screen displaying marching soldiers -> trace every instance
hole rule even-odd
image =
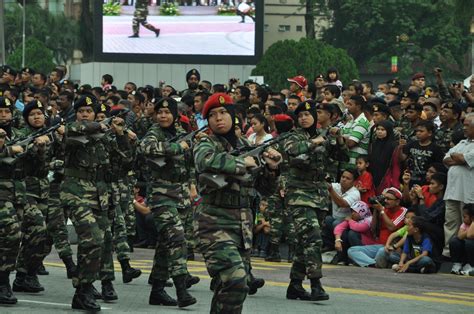
[[[102,11],[103,31],[103,53],[145,54],[188,55],[214,55],[255,56],[255,6],[252,1],[244,0],[217,0],[169,1],[129,0],[120,5],[112,3],[105,3]]]

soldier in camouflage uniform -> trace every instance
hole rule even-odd
[[[115,250],[122,269],[122,278],[124,283],[130,283],[132,279],[137,278],[141,275],[141,271],[130,266],[130,254],[131,250],[128,241],[126,224],[124,214],[129,210],[129,206],[131,194],[129,190],[128,173],[133,164],[135,153],[135,144],[130,141],[126,141],[123,146],[128,150],[120,150],[116,140],[116,136],[114,132],[108,131],[105,136],[106,142],[112,144],[107,146],[110,157],[110,169],[108,170],[110,182],[110,192],[111,196],[109,205],[115,213],[112,221],[113,241]],[[135,133],[127,130],[127,137],[136,139]],[[121,110],[114,110],[109,114],[114,115],[119,114]]]
[[[434,136],[435,142],[442,150],[445,155],[451,147],[452,138],[454,134],[463,132],[463,125],[459,121],[462,111],[461,107],[457,104],[452,102],[447,102],[443,104],[442,103],[440,115],[441,124],[440,128],[436,131]]]
[[[189,173],[186,166],[185,151],[190,148],[186,142],[175,143],[168,141],[179,135],[175,125],[179,118],[177,102],[171,98],[163,98],[155,105],[156,119],[157,123],[152,126],[141,142],[139,148],[139,154],[143,154],[146,158],[151,174],[147,183],[147,196],[148,204],[152,211],[158,236],[153,268],[153,285],[148,304],[186,307],[197,302],[187,291],[186,282],[189,275],[186,262],[186,247],[184,229],[179,214],[179,209],[183,207],[182,201],[189,198]],[[166,281],[170,276],[173,280],[176,288],[177,302],[168,295],[164,289]],[[158,162],[160,158],[163,163]]]
[[[294,251],[295,239],[294,235],[295,233],[293,220],[286,208],[285,204],[286,178],[288,169],[288,165],[285,151],[282,143],[279,143],[277,149],[283,157],[283,161],[280,165],[280,175],[278,181],[277,191],[268,198],[268,213],[271,226],[269,236],[270,236],[269,245],[267,253],[266,261],[277,262],[281,262],[279,247],[283,234],[285,234],[289,250],[288,255],[288,261],[291,262]],[[293,120],[290,116],[283,114],[279,114],[273,116],[278,134],[283,134],[289,131],[293,128]]]
[[[287,290],[287,299],[295,299],[319,301],[330,299],[322,287],[320,280],[322,276],[321,267],[322,267],[321,248],[322,242],[318,220],[318,212],[327,204],[328,194],[325,179],[329,145],[327,140],[322,136],[316,127],[317,121],[317,113],[315,104],[311,100],[299,104],[295,111],[300,127],[285,143],[285,149],[289,157],[289,170],[286,199],[288,208],[292,214],[295,225],[297,244],[290,275],[291,282]],[[302,285],[305,276],[311,280],[311,294],[305,291]]]
[[[133,33],[129,38],[135,38],[139,37],[139,30],[140,24],[151,31],[155,33],[157,38],[160,34],[160,29],[147,22],[147,17],[149,13],[148,10],[148,0],[136,0],[135,8],[132,25]]]
[[[20,244],[20,225],[14,203],[15,195],[14,191],[15,187],[13,179],[14,175],[11,165],[5,162],[5,158],[15,157],[15,154],[22,153],[24,149],[20,146],[7,146],[6,141],[8,134],[4,128],[9,129],[8,125],[12,117],[11,109],[12,103],[7,99],[0,97],[0,304],[13,304],[17,303],[17,298],[13,295],[9,281],[9,273],[14,270]]]
[[[250,266],[250,252],[252,245],[252,214],[249,204],[249,190],[253,188],[253,180],[247,180],[243,181],[234,179],[230,176],[246,175],[247,169],[257,167],[254,157],[240,157],[229,154],[234,149],[249,145],[236,136],[234,131],[235,111],[232,98],[225,93],[216,93],[208,99],[202,111],[203,117],[207,119],[213,135],[202,136],[199,142],[194,148],[194,156],[196,171],[201,174],[205,173],[226,175],[228,184],[222,188],[213,187],[208,183],[199,178],[199,191],[203,198],[202,202],[196,209],[194,221],[194,229],[199,241],[199,250],[204,256],[208,273],[217,280],[211,305],[211,313],[241,313],[244,301],[249,290],[248,283],[248,277]],[[273,159],[281,160],[281,156],[276,150],[270,150],[264,153],[267,164],[256,177],[255,187],[264,197],[274,193],[278,164]]]
[[[69,210],[78,238],[78,274],[76,284],[76,292],[73,299],[72,308],[94,311],[100,310],[100,306],[94,298],[94,289],[92,283],[98,278],[101,271],[100,277],[104,278],[106,272],[104,267],[111,264],[111,254],[105,257],[103,253],[111,253],[112,249],[104,249],[104,237],[106,237],[106,243],[111,243],[111,239],[108,235],[107,227],[111,228],[107,217],[113,213],[108,206],[108,191],[106,185],[100,184],[104,175],[104,170],[108,165],[108,155],[101,135],[106,126],[94,121],[97,106],[94,96],[84,95],[74,105],[77,121],[66,126],[65,135],[65,179],[61,186],[61,202]],[[117,119],[112,121],[112,129],[116,132],[118,145],[123,149],[124,142],[123,125],[123,120]],[[111,288],[111,278],[102,284],[103,288],[105,283]]]
[[[396,125],[395,130],[400,133],[401,137],[408,141],[412,140],[416,140],[415,131],[416,124],[420,121],[421,117],[422,106],[418,105],[417,103],[419,96],[418,94],[412,91],[407,91],[402,94],[402,97],[400,103],[403,114],[402,118]],[[408,111],[413,111],[409,114]]]
[[[51,161],[53,153],[51,143],[53,137],[50,139],[47,134],[36,138],[34,144],[28,146],[27,152],[23,158],[23,163],[25,174],[27,204],[26,204],[22,221],[22,242],[17,262],[17,271],[16,278],[13,284],[13,291],[24,292],[39,292],[45,290],[39,283],[37,277],[37,272],[41,265],[44,258],[49,254],[51,246],[48,243],[46,224],[46,220],[48,208],[49,188],[49,182],[47,177],[49,169],[49,162]],[[24,131],[24,135],[28,136],[37,131],[45,127],[45,108],[43,104],[37,100],[33,100],[24,107],[23,116],[28,126]]]

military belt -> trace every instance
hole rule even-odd
[[[202,203],[230,209],[237,209],[244,208],[249,206],[248,198],[240,195],[240,193],[223,193],[223,191],[218,191],[220,192],[215,192],[203,195],[202,199]]]

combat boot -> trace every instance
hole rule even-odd
[[[4,271],[0,272],[0,304],[15,304],[17,303],[17,299],[13,294],[9,281],[9,272],[2,272]]]
[[[186,289],[186,279],[187,275],[180,275],[178,276],[173,278],[173,281],[176,288],[176,293],[177,297],[178,305],[180,308],[189,306],[190,305],[194,304],[198,301],[195,298],[190,295]]]
[[[132,281],[132,279],[138,278],[141,274],[141,270],[130,267],[129,260],[121,260],[120,263],[122,270],[122,278],[124,283],[128,283]]]
[[[262,278],[256,278],[250,271],[249,276],[249,290],[248,294],[251,295],[252,295],[256,294],[258,289],[263,287],[265,283],[265,280]]]
[[[49,273],[45,268],[44,264],[42,262],[41,264],[37,271],[37,275],[49,275]]]
[[[160,33],[160,29],[157,28],[150,24],[146,24],[145,26],[144,24],[144,27],[154,32],[157,38],[158,36],[159,38]]]
[[[164,290],[166,282],[165,280],[155,280],[153,281],[153,285],[149,298],[149,304],[151,305],[178,306],[178,302],[166,293],[166,291]]]
[[[266,258],[265,257],[265,261],[274,262],[281,262],[281,258],[279,250],[279,246],[278,244],[270,243],[269,246],[269,252]]]
[[[89,284],[82,284],[77,288],[73,298],[72,305],[72,309],[76,309],[83,310],[91,312],[97,312],[101,310],[100,306],[95,299],[93,295],[93,291],[92,290],[93,286],[90,282]]]
[[[306,291],[303,287],[302,284],[302,280],[295,279],[291,279],[290,283],[287,289],[286,296],[287,299],[291,299],[294,300],[298,299],[302,300],[307,301],[311,300],[311,294]]]
[[[118,299],[118,296],[113,287],[111,280],[103,280],[102,283],[102,291],[101,296],[102,294],[102,298],[105,302],[109,301],[113,301]]]
[[[98,299],[102,299],[102,294],[97,291],[97,290],[93,284],[91,284],[90,290],[94,299],[96,300]]]
[[[320,301],[329,300],[329,296],[325,291],[322,286],[319,278],[312,278],[311,280],[310,278],[311,284],[311,300],[314,301]]]
[[[135,33],[129,36],[127,37],[130,38],[139,38],[139,37],[138,33]]]
[[[72,279],[73,277],[77,277],[77,266],[74,262],[71,256],[67,256],[69,257],[62,258],[63,262],[66,267],[67,273],[67,277],[68,279]]]
[[[200,282],[200,278],[196,276],[193,276],[189,273],[188,272],[186,279],[186,287],[187,289],[191,288],[194,285]]]
[[[17,272],[17,274],[13,284],[13,291],[18,292],[22,292],[37,293],[43,291],[44,291],[44,287],[39,283],[38,278],[36,275],[28,275],[24,273],[20,272]]]

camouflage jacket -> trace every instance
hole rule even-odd
[[[107,150],[102,139],[103,134],[100,124],[96,122],[74,122],[66,125],[65,142],[65,172],[66,176],[80,177],[83,173],[83,179],[91,181],[97,181],[97,174],[99,170],[107,168],[109,163]],[[79,141],[78,138],[82,138],[86,141]]]
[[[179,143],[171,142],[167,142],[170,138],[157,123],[151,127],[146,135],[139,144],[138,153],[146,158],[147,168],[150,170],[151,176],[147,176],[147,189],[148,201],[152,207],[171,206],[176,206],[179,208],[189,207],[191,205],[189,193],[189,185],[191,173],[190,169],[189,160],[185,157],[185,152]],[[160,165],[157,162],[164,159],[164,164]],[[178,130],[177,136],[184,131]]]
[[[50,167],[50,163],[53,159],[54,152],[53,149],[53,143],[55,139],[54,134],[50,134],[49,137],[51,142],[41,147],[40,147],[33,143],[30,144],[23,159],[26,178],[25,178],[27,193],[27,195],[44,199],[47,199],[49,195],[49,182],[47,177]],[[37,131],[37,130],[28,127],[24,129],[24,134],[26,137]]]
[[[320,135],[320,130],[312,138],[307,132],[302,129],[298,129],[285,141],[285,149],[289,157],[289,163],[290,167],[289,172],[287,186],[288,191],[286,195],[287,204],[291,206],[300,206],[323,209],[327,209],[328,197],[327,185],[325,181],[330,148],[330,142],[326,141],[317,146],[311,143],[311,139],[316,138]]]
[[[0,201],[8,201],[12,202],[15,198],[15,184],[13,179],[14,175],[14,170],[10,164],[6,162],[6,158],[14,158],[15,156],[6,144],[2,147],[0,147]]]
[[[252,247],[252,228],[253,222],[252,213],[249,206],[255,189],[264,196],[268,196],[275,192],[277,178],[265,167],[255,173],[246,181],[237,180],[231,176],[242,176],[247,174],[244,158],[230,154],[233,148],[223,137],[212,135],[201,138],[194,148],[194,160],[197,174],[211,173],[228,176],[227,186],[220,189],[209,187],[198,179],[199,190],[203,198],[195,213],[195,229],[202,245],[207,246],[211,243],[220,242],[233,242],[238,247],[242,247],[247,250]],[[250,145],[245,139],[238,139],[237,148]]]
[[[152,118],[143,116],[140,118],[135,120],[132,126],[132,131],[137,134],[138,139],[141,139],[145,136],[149,129],[153,124],[153,122]]]
[[[451,147],[452,137],[455,133],[464,131],[463,130],[463,125],[459,122],[457,122],[452,129],[447,126],[440,125],[442,126],[437,130],[436,131],[434,135],[434,140],[435,144],[437,144],[445,154],[448,152]]]

